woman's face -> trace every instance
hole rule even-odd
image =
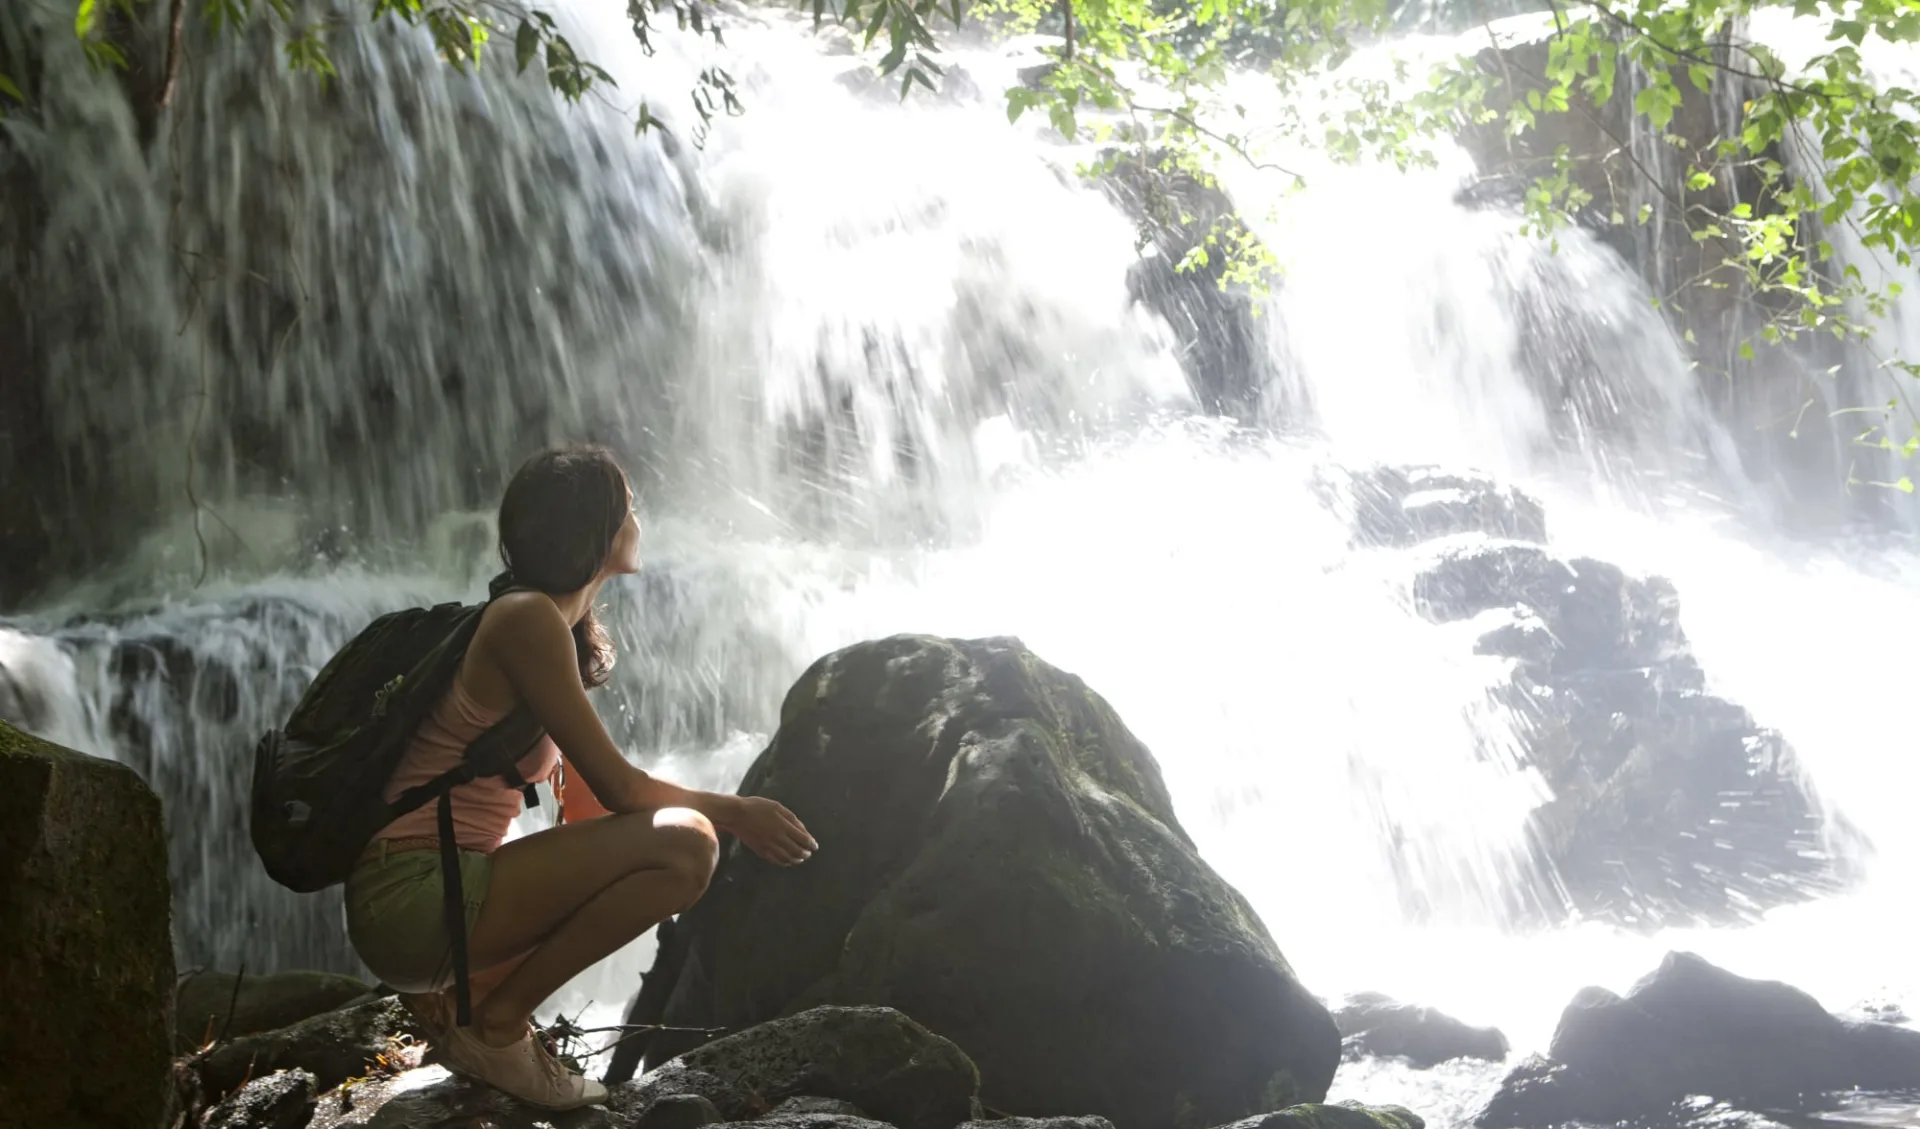
[[[628,511],[611,545],[605,570],[609,575],[628,575],[637,573],[641,566],[639,551],[640,527],[634,507],[635,500],[630,487],[627,492]]]

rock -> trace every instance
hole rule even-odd
[[[1551,630],[1537,613],[1525,607],[1492,609],[1473,618],[1485,626],[1474,645],[1474,653],[1514,659],[1524,669],[1544,670],[1548,667],[1559,645]]]
[[[630,1129],[633,1121],[618,1119],[604,1107],[590,1107],[558,1113],[529,1106],[488,1087],[450,1077],[442,1067],[433,1066],[373,1077],[339,1088],[321,1098],[309,1129],[344,1129],[349,1126],[371,1129]]]
[[[770,1102],[712,1074],[687,1067],[678,1062],[670,1062],[638,1079],[613,1085],[618,1077],[609,1074],[610,1093],[608,1106],[623,1124],[635,1123],[649,1113],[655,1104],[685,1097],[697,1098],[716,1108],[722,1120],[746,1119],[769,1112]]]
[[[1846,1022],[1826,1012],[1812,997],[1783,983],[1746,979],[1713,966],[1694,954],[1675,952],[1623,997],[1599,988],[1584,988],[1564,1010],[1546,1056],[1532,1056],[1511,1072],[1476,1124],[1487,1129],[1526,1129],[1572,1121],[1607,1122],[1655,1114],[1692,1095],[1703,1095],[1747,1109],[1789,1109],[1820,1093],[1849,1088],[1920,1089],[1920,1032],[1881,1024]]]
[[[668,1068],[712,1077],[734,1094],[746,1095],[745,1111],[758,1116],[794,1095],[839,1099],[903,1129],[949,1129],[972,1116],[979,1076],[972,1062],[957,1046],[894,1010],[880,1007],[819,1007],[789,1017],[760,1024],[681,1055]],[[714,1103],[736,1120],[743,1108],[737,1100]],[[790,1116],[817,1116],[811,1112],[792,1112]]]
[[[160,1121],[170,1099],[173,953],[169,931],[169,887],[161,806],[153,792],[127,766],[57,747],[0,722],[0,986],[0,1108],[12,1124],[150,1128]]]
[[[996,1120],[986,1120],[967,1122],[960,1129],[1113,1129],[1112,1123],[1105,1118],[1093,1116],[1074,1117],[1028,1118],[1022,1117],[1009,1117]]]
[[[1701,391],[1747,466],[1764,466],[1787,505],[1785,517],[1807,532],[1885,518],[1884,500],[1871,491],[1835,498],[1832,467],[1846,464],[1853,417],[1819,413],[1790,427],[1778,421],[1796,418],[1805,397],[1800,373],[1848,362],[1841,350],[1815,344],[1803,349],[1740,349],[1772,318],[1797,316],[1796,299],[1778,291],[1754,292],[1742,268],[1738,225],[1703,222],[1744,203],[1757,219],[1777,209],[1756,162],[1720,160],[1714,148],[1743,129],[1743,104],[1754,98],[1744,79],[1722,72],[1711,95],[1681,82],[1672,118],[1656,134],[1634,110],[1634,98],[1617,95],[1598,108],[1577,89],[1569,112],[1538,114],[1530,127],[1512,136],[1498,124],[1467,125],[1458,137],[1483,177],[1459,195],[1461,204],[1520,214],[1537,171],[1564,149],[1571,184],[1592,200],[1575,214],[1580,225],[1637,271],[1673,329],[1672,337],[1698,367]],[[1601,357],[1582,362],[1536,344],[1565,339],[1567,323],[1590,317],[1577,293],[1528,295],[1512,304],[1522,320],[1520,360],[1547,407],[1587,432],[1618,440],[1630,435],[1650,451],[1660,449],[1660,408],[1624,396],[1593,396],[1593,388],[1620,384]],[[1532,24],[1507,49],[1504,63],[1488,48],[1476,60],[1489,82],[1491,122],[1504,123],[1512,96],[1527,97],[1548,67],[1552,20],[1537,15],[1497,25],[1504,39],[1521,22]],[[1643,89],[1648,81],[1642,69],[1623,60],[1618,91]],[[1794,164],[1772,146],[1768,153],[1792,182]],[[1530,324],[1557,323],[1560,335],[1532,332]],[[1691,179],[1695,168],[1717,170],[1706,182]]]
[[[773,1113],[745,1122],[729,1123],[735,1129],[846,1129],[892,1129],[886,1123],[845,1115],[825,1113]]]
[[[1379,465],[1345,476],[1345,481],[1322,481],[1323,492],[1330,487],[1342,493],[1359,544],[1403,546],[1472,532],[1499,539],[1544,543],[1548,538],[1544,506],[1529,494],[1481,475],[1454,473],[1431,466]]]
[[[383,997],[357,1006],[324,1013],[282,1029],[230,1039],[193,1059],[205,1091],[212,1096],[224,1095],[253,1077],[279,1070],[301,1069],[312,1073],[319,1091],[327,1091],[349,1078],[366,1074],[371,1066],[394,1047],[423,1037],[408,1011],[393,997]]]
[[[702,1126],[723,1122],[725,1118],[711,1101],[696,1094],[676,1094],[664,1096],[653,1102],[635,1123],[635,1129],[697,1129]]]
[[[866,1112],[853,1103],[837,1099],[804,1095],[789,1098],[779,1103],[771,1112],[770,1116],[789,1114],[828,1114],[860,1118],[867,1118]]]
[[[1414,549],[1413,602],[1418,613],[1437,623],[1458,623],[1474,637],[1473,652],[1512,660],[1505,681],[1494,686],[1495,699],[1511,711],[1525,764],[1539,773],[1554,797],[1531,815],[1533,840],[1558,881],[1517,913],[1553,921],[1575,914],[1637,928],[1746,921],[1765,908],[1831,892],[1849,880],[1859,832],[1823,809],[1789,747],[1738,705],[1705,692],[1705,678],[1681,626],[1678,592],[1664,577],[1635,577],[1611,562],[1559,554],[1542,544],[1547,522],[1538,501],[1489,479],[1420,465],[1323,472],[1318,486],[1330,505],[1347,512],[1358,543]]]
[[[287,1070],[250,1081],[210,1111],[203,1124],[205,1129],[306,1129],[317,1106],[317,1091],[313,1075],[303,1070]]]
[[[1156,762],[1102,698],[1009,638],[966,641],[902,636],[840,650],[814,664],[786,697],[779,731],[744,779],[741,793],[774,797],[796,811],[824,845],[805,867],[778,870],[732,845],[706,897],[680,919],[631,1021],[734,1029],[819,1003],[888,1005],[977,1051],[988,1106],[1027,1116],[1101,1114],[1124,1128],[1174,1124],[1177,1110],[1206,1125],[1324,1095],[1339,1058],[1339,1036],[1327,1011],[1303,988],[1249,904],[1201,859],[1175,816]],[[657,1062],[687,1042],[663,1036],[647,1055]],[[838,1092],[884,1120],[900,1122],[866,1096]]]
[[[1403,1057],[1417,1067],[1426,1068],[1457,1058],[1476,1058],[1499,1062],[1507,1056],[1510,1047],[1504,1035],[1495,1028],[1473,1027],[1433,1009],[1400,1003],[1373,992],[1352,997],[1347,1004],[1333,1013],[1347,1049],[1355,1056]]]
[[[1523,606],[1539,617],[1558,644],[1548,660],[1548,673],[1641,667],[1687,659],[1689,646],[1679,624],[1679,598],[1671,583],[1662,577],[1630,578],[1617,565],[1589,558],[1562,558],[1539,546],[1505,541],[1489,541],[1466,545],[1450,545],[1435,553],[1414,578],[1414,599],[1420,613],[1437,622],[1461,621],[1491,610]]]
[[[1306,1104],[1238,1121],[1223,1129],[1425,1129],[1425,1119],[1399,1106],[1368,1107],[1355,1102],[1344,1101],[1332,1104]]]
[[[222,1035],[230,1037],[277,1030],[359,999],[372,991],[372,986],[354,977],[327,972],[299,971],[254,976],[217,972],[192,973],[183,978],[176,994],[176,1046],[185,1051]],[[234,1013],[230,1024],[226,1013],[231,1003]]]
[[[1227,269],[1226,256],[1217,246],[1205,264],[1191,270],[1178,269],[1191,253],[1206,247],[1217,226],[1224,227],[1221,247],[1246,229],[1227,194],[1209,178],[1178,168],[1165,150],[1144,155],[1132,149],[1103,152],[1102,190],[1136,223],[1142,256],[1128,271],[1129,297],[1165,319],[1180,342],[1179,359],[1190,386],[1206,411],[1254,423],[1267,410],[1285,411],[1290,405],[1267,405],[1264,399],[1284,386],[1275,376],[1270,323],[1259,320],[1253,296],[1245,288],[1221,285]]]

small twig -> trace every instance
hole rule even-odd
[[[229,1004],[221,1034],[216,1042],[225,1042],[231,1028],[239,994],[240,988],[244,980],[246,969],[245,961],[241,960],[230,997]]]
[[[1484,6],[1479,0],[1475,0],[1475,13],[1480,17],[1490,45],[1501,67],[1510,102],[1518,105],[1520,101],[1508,63],[1506,52],[1502,49],[1498,38],[1485,14]],[[1509,155],[1512,151],[1513,135],[1502,130]]]
[[[633,1024],[618,1024],[590,1029],[575,1029],[572,1033],[582,1035],[622,1031],[634,1034],[650,1032],[666,1032],[709,1035],[726,1033],[730,1029],[725,1027],[705,1028],[650,1024],[639,1025]]]
[[[1291,177],[1298,183],[1305,184],[1304,176],[1277,163],[1258,160],[1241,142],[1224,136],[1201,124],[1182,110],[1170,107],[1159,107],[1140,104],[1129,99],[1130,109],[1163,115],[1180,122],[1197,133],[1212,139],[1224,145],[1254,169],[1275,171]]]
[[[197,466],[197,441],[209,397],[206,332],[200,334],[200,366],[201,387],[186,447],[186,471],[184,491],[192,509],[192,523],[199,553],[199,569],[195,582],[196,589],[204,583],[210,566],[210,553],[204,534],[201,521],[203,506],[195,490],[195,477]],[[235,990],[236,999],[240,980],[236,977]],[[244,961],[241,966],[241,976],[244,976]],[[227,1019],[231,1022],[231,1010]]]

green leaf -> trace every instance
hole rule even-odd
[[[1911,478],[1904,476],[1892,484],[1894,489],[1898,490],[1904,493],[1911,494],[1915,492],[1915,484]]]
[[[1076,137],[1077,127],[1074,112],[1064,101],[1056,101],[1049,108],[1050,121],[1054,128],[1066,139],[1071,140]]]
[[[98,29],[99,11],[97,0],[80,0],[76,10],[74,26],[76,36],[83,40],[91,39]]]
[[[0,73],[0,95],[4,95],[22,104],[26,103],[27,99],[18,86],[4,73]]]
[[[540,34],[537,26],[524,18],[520,23],[516,33],[515,46],[516,70],[523,73],[539,53],[540,43]]]

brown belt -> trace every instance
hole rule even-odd
[[[430,850],[437,851],[441,845],[438,837],[399,837],[388,839],[376,839],[370,842],[357,861],[361,864],[382,856],[382,852],[389,854],[413,851]]]

